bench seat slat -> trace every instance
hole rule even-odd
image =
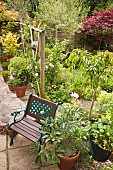
[[[24,131],[25,131],[35,137],[38,137],[36,136],[40,134],[40,133],[39,129],[35,130],[34,130],[32,126],[31,128],[25,125],[21,122],[18,123],[16,123],[15,126],[19,128]]]
[[[11,128],[20,134],[34,142],[36,142],[41,136],[41,134],[37,135],[37,138],[33,136],[22,130],[14,125],[13,124]]]
[[[38,128],[42,127],[41,126],[41,124],[32,120],[31,118],[25,117],[23,120],[31,124],[34,123],[32,124]]]
[[[24,121],[24,119],[20,122],[18,123],[21,123],[26,126],[33,129],[34,130],[40,132],[40,129],[41,125],[38,127],[34,126],[34,122],[33,120],[32,124],[27,123],[29,122]],[[37,124],[38,124],[38,123],[37,122]]]

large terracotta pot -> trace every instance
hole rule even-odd
[[[21,87],[18,86],[16,87],[14,87],[17,97],[21,97],[25,96],[25,94],[27,86],[19,86]]]
[[[80,151],[78,151],[78,152],[75,156],[71,157],[64,157],[60,158],[60,162],[59,166],[60,170],[71,170],[74,165],[74,164],[76,160],[79,156],[80,155]]]

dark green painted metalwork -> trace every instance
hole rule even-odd
[[[45,118],[49,117],[50,113],[50,112],[52,108],[51,106],[40,102],[35,100],[33,100],[31,105],[30,110],[31,113],[43,118]]]

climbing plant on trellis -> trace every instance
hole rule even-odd
[[[44,69],[45,70],[44,66],[45,58],[45,31],[43,30],[41,30],[32,26],[24,24],[24,22],[23,24],[21,19],[20,24],[20,28],[21,34],[22,46],[24,54],[25,52],[25,44],[24,37],[25,39],[24,30],[26,26],[29,30],[30,39],[31,45],[32,55],[32,59],[35,61],[37,61],[37,55],[39,55],[40,59],[40,88],[38,82],[37,80],[37,87],[39,92],[39,96],[42,97],[44,96],[44,92],[45,82],[44,78],[45,80],[45,73]],[[36,31],[37,35],[37,39],[35,39],[34,35]]]

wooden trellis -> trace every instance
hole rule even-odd
[[[22,42],[23,50],[25,50],[24,37],[24,27],[28,27],[29,29],[31,41],[31,47],[35,46],[36,47],[34,51],[34,48],[32,48],[32,55],[34,60],[36,61],[37,54],[39,53],[40,59],[40,94],[39,92],[40,97],[43,97],[44,96],[45,80],[45,65],[44,67],[45,63],[44,65],[45,61],[45,31],[43,30],[39,30],[39,29],[25,24],[20,21],[20,26],[21,34]],[[34,31],[38,32],[38,36],[36,42],[34,39]]]

